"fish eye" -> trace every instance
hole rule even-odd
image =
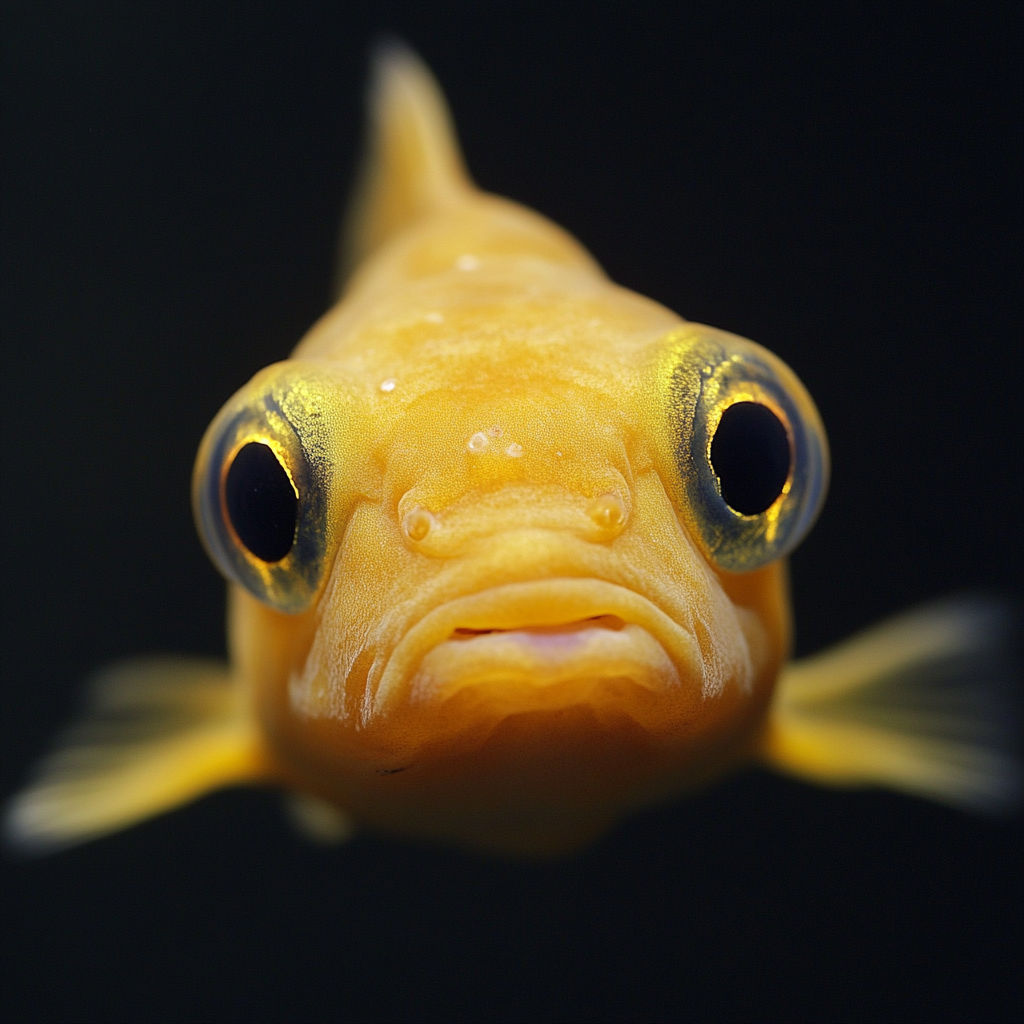
[[[828,443],[813,401],[795,374],[779,359],[753,342],[697,325],[689,325],[667,344],[663,399],[667,408],[677,507],[690,532],[714,564],[730,572],[749,572],[790,553],[807,534],[822,505],[828,478]]]
[[[224,487],[224,500],[229,521],[241,543],[256,557],[268,563],[280,562],[293,547],[298,518],[299,496],[287,472],[269,445],[255,441],[246,443],[236,453],[227,472]]]
[[[770,508],[783,492],[790,473],[792,455],[789,437],[785,426],[769,407],[756,402],[742,401],[725,408],[714,434],[710,449],[711,464],[720,483],[722,498],[729,507],[742,515],[758,515]]]
[[[338,472],[351,439],[351,393],[345,384],[319,370],[296,362],[269,367],[229,400],[210,426],[198,453],[193,484],[193,497],[197,526],[208,552],[223,574],[266,604],[286,613],[300,613],[308,608],[323,585],[340,533],[330,527],[344,518],[347,504],[344,475]]]

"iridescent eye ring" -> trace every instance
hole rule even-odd
[[[326,453],[346,450],[337,438],[348,430],[344,414],[348,394],[332,379],[295,365],[272,367],[257,376],[226,404],[209,428],[201,446],[194,477],[193,498],[197,525],[208,551],[220,570],[259,600],[282,612],[297,613],[308,608],[323,584],[337,541],[337,532],[330,529],[332,517],[341,513],[346,498],[338,493],[337,467]],[[323,416],[324,408],[336,411],[335,416]]]
[[[712,329],[693,326],[671,341],[666,372],[670,444],[680,492],[680,512],[691,533],[714,564],[729,572],[749,572],[788,554],[807,534],[823,503],[828,477],[828,452],[824,429],[808,393],[793,372],[774,355],[752,342]]]

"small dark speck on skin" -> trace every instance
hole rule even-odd
[[[393,775],[407,770],[410,766],[402,766],[404,767],[392,768],[385,768],[377,769],[377,775]]]

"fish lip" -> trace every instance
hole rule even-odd
[[[559,577],[506,583],[456,597],[437,606],[405,632],[388,657],[375,684],[368,679],[363,704],[363,719],[369,723],[409,692],[418,666],[427,652],[452,637],[456,629],[511,630],[575,624],[587,619],[610,615],[647,630],[662,647],[683,676],[703,680],[703,659],[696,637],[645,596],[624,586],[594,577]]]

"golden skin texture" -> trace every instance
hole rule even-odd
[[[828,786],[885,785],[972,809],[1005,810],[1019,799],[1021,776],[1000,653],[1008,615],[999,603],[965,600],[924,608],[802,662],[787,664],[792,634],[785,557],[813,525],[828,479],[825,433],[810,397],[788,366],[752,342],[696,324],[612,283],[572,237],[531,210],[476,190],[463,168],[443,99],[428,71],[407,51],[389,51],[378,60],[370,153],[346,229],[344,293],[287,360],[262,370],[225,405],[203,438],[194,473],[194,501],[200,536],[229,581],[229,666],[197,659],[145,659],[106,669],[93,680],[86,712],[7,809],[6,836],[22,850],[49,850],[110,833],[229,784],[273,785],[288,791],[295,824],[314,839],[340,841],[358,826],[513,856],[554,856],[578,849],[632,809],[683,794],[753,760]],[[726,416],[740,402],[784,431],[789,470],[770,505],[742,515],[729,506],[713,450]],[[232,478],[239,451],[250,444],[272,477]]]
[[[268,748],[268,774],[332,801],[372,826],[525,853],[552,853],[585,842],[628,808],[690,788],[751,755],[789,642],[788,594],[782,562],[743,575],[717,571],[688,534],[677,510],[677,474],[658,376],[667,351],[715,331],[690,325],[662,307],[614,285],[567,233],[514,203],[480,193],[467,184],[377,252],[358,272],[341,302],[308,333],[293,359],[326,368],[348,399],[342,459],[349,493],[339,503],[337,554],[321,596],[300,615],[282,614],[233,586],[230,622],[233,658],[250,691]],[[450,639],[465,630],[518,630],[549,636],[551,655],[491,636],[490,650],[470,651],[481,639]],[[555,646],[578,624],[599,617],[604,624],[590,642],[564,653]]]

